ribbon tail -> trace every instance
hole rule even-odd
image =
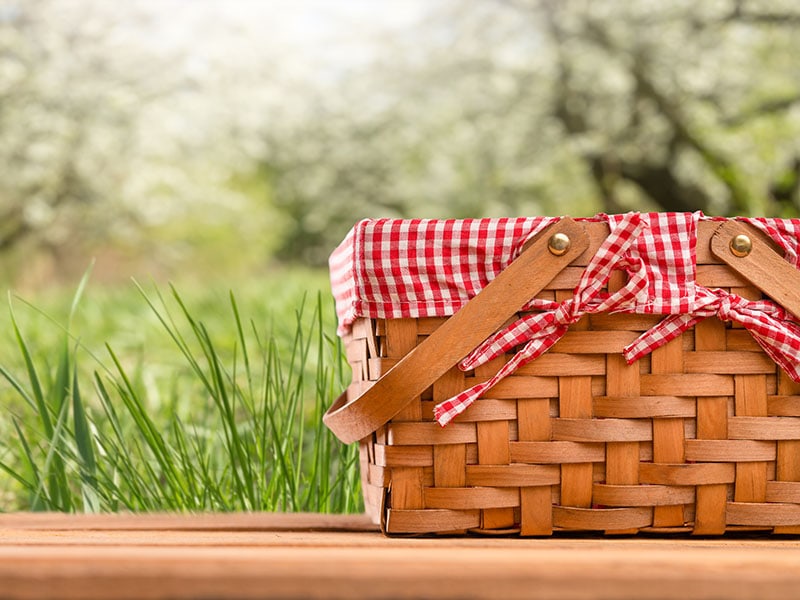
[[[629,365],[676,338],[701,321],[709,317],[701,315],[675,314],[664,319],[623,349],[623,356]]]
[[[567,327],[563,326],[553,333],[545,337],[534,339],[529,342],[489,379],[474,386],[442,402],[434,407],[434,418],[443,427],[464,411],[476,400],[488,390],[525,364],[537,358],[552,347],[567,331]]]
[[[753,338],[770,357],[775,363],[779,365],[794,382],[800,383],[800,350],[793,348],[775,341],[773,338],[761,334],[745,324],[745,328],[749,331]]]
[[[524,339],[537,338],[550,332],[548,326],[552,318],[551,312],[539,313],[524,316],[512,324],[489,337],[458,364],[459,368],[463,371],[470,370],[482,365],[507,352],[514,347],[519,346]]]

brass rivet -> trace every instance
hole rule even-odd
[[[752,241],[747,235],[741,234],[736,236],[731,240],[730,245],[731,252],[736,256],[741,258],[749,255],[752,249]]]
[[[555,233],[549,238],[548,247],[550,253],[556,256],[561,256],[565,254],[571,245],[571,241],[569,237],[562,233]]]

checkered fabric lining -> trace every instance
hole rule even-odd
[[[461,362],[460,367],[467,371],[519,345],[521,349],[493,378],[437,405],[434,416],[444,425],[500,380],[550,348],[584,313],[617,312],[670,315],[624,350],[625,358],[631,363],[711,315],[743,324],[771,357],[794,379],[800,381],[800,328],[783,309],[768,301],[752,302],[718,290],[708,290],[695,284],[695,260],[697,221],[708,218],[698,213],[601,214],[586,220],[608,222],[611,232],[587,267],[572,298],[562,303],[533,300],[525,308],[533,312],[493,335]],[[339,334],[343,334],[357,317],[392,318],[452,315],[518,256],[526,241],[559,218],[541,217],[537,218],[450,220],[365,220],[356,225],[330,258],[331,279],[339,321]],[[742,219],[764,231],[784,249],[787,261],[798,267],[800,219]],[[628,284],[612,295],[602,290],[614,269],[624,269],[628,275]]]
[[[331,280],[339,322],[339,333],[344,334],[357,317],[388,318],[450,316],[481,290],[519,254],[525,242],[541,230],[559,218],[534,218],[445,220],[364,220],[357,224],[331,256],[329,261]]]

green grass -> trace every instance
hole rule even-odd
[[[335,330],[332,305],[322,276],[310,273],[247,285],[233,294],[198,287],[185,294],[177,288],[133,285],[128,290],[95,291],[83,281],[71,301],[64,294],[28,301],[9,296],[8,335],[0,349],[0,400],[6,408],[0,422],[0,510],[113,511],[209,511],[260,510],[353,512],[361,510],[357,447],[341,445],[322,424],[321,415],[346,384],[348,371]]]

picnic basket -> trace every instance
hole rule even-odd
[[[359,442],[365,509],[387,534],[476,533],[546,536],[559,531],[690,533],[706,535],[755,530],[788,534],[800,534],[800,326],[793,315],[800,315],[800,220],[756,218],[711,218],[698,213],[631,213],[582,219],[542,218],[453,220],[368,220],[357,224],[331,256],[331,279],[353,383],[325,414],[325,422],[343,442]]]

